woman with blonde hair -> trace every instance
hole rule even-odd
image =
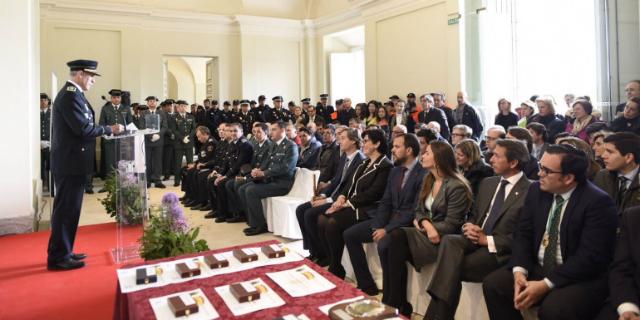
[[[475,198],[478,191],[478,187],[481,181],[485,178],[494,175],[494,171],[490,165],[486,163],[482,157],[480,148],[477,142],[471,139],[464,139],[455,145],[455,156],[458,167],[462,172],[469,183]]]
[[[498,106],[499,112],[496,116],[494,122],[495,125],[500,125],[504,127],[505,131],[512,126],[516,126],[518,122],[518,117],[515,113],[511,111],[511,102],[505,98],[501,98],[498,102]]]
[[[536,122],[543,124],[546,128],[548,133],[548,142],[554,142],[557,134],[565,131],[565,125],[564,121],[562,117],[556,114],[555,105],[556,107],[555,101],[553,97],[549,95],[538,97],[535,101],[539,111],[539,113],[530,119],[529,123]]]

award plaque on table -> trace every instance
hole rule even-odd
[[[148,219],[147,186],[145,148],[145,135],[159,133],[160,120],[159,115],[145,115],[145,128],[139,129],[132,124],[128,124],[125,131],[120,135],[102,136],[107,141],[113,141],[114,147],[108,150],[115,153],[114,157],[116,161],[115,176],[115,205],[117,226],[116,231],[116,247],[112,251],[112,255],[116,264],[121,264],[139,259],[139,244],[136,237],[125,237],[125,229],[147,224]]]
[[[374,299],[364,299],[356,301],[338,304],[332,307],[329,311],[329,317],[333,320],[378,320],[387,319],[398,315],[398,310],[382,303]]]

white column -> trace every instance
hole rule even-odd
[[[0,235],[9,233],[24,232],[32,230],[34,214],[38,205],[36,189],[40,182],[39,123],[39,11],[37,0],[0,0],[0,38],[6,45],[0,54],[0,69],[3,75],[0,79],[0,90],[4,103],[0,104],[0,109],[4,115],[0,130],[0,147],[2,151],[0,158],[0,167],[2,171],[0,183]]]

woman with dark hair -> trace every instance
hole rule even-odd
[[[568,132],[577,137],[587,142],[589,141],[589,137],[586,131],[587,126],[595,122],[597,120],[591,115],[593,111],[593,106],[588,100],[584,99],[579,99],[574,102],[572,107],[573,111],[573,116],[574,120],[567,123],[565,130],[565,132]]]
[[[493,168],[485,162],[481,155],[481,151],[477,141],[470,139],[464,139],[455,146],[455,157],[458,167],[462,172],[469,183],[475,198],[478,191],[478,187],[481,181],[485,178],[494,175]]]
[[[363,121],[367,116],[366,111],[366,104],[364,103],[357,103],[354,108],[355,114],[355,118],[360,121]]]
[[[506,137],[508,139],[518,140],[524,142],[530,154],[529,160],[524,166],[523,171],[526,176],[531,180],[539,180],[539,162],[537,158],[532,154],[533,144],[533,139],[531,133],[527,129],[519,127],[511,127],[508,131]]]
[[[367,159],[357,168],[353,177],[338,198],[326,212],[318,217],[318,230],[320,242],[324,247],[325,252],[329,254],[329,271],[340,278],[345,278],[345,271],[341,263],[344,245],[343,232],[356,223],[370,218],[367,213],[375,208],[382,197],[387,183],[388,176],[393,165],[386,155],[388,147],[384,132],[379,129],[371,129],[363,132],[363,152]]]
[[[389,125],[390,118],[388,114],[387,110],[384,106],[380,105],[377,109],[378,125],[385,133],[385,134],[388,140],[390,138],[389,137],[391,129]]]
[[[535,122],[527,125],[526,128],[531,134],[533,143],[532,144],[531,154],[537,159],[540,160],[545,151],[549,144],[545,141],[547,141],[547,131],[545,126],[539,123]]]
[[[365,123],[367,127],[371,125],[378,125],[379,120],[377,112],[378,110],[378,102],[374,100],[371,100],[367,105]]]
[[[515,113],[511,111],[511,102],[504,98],[503,98],[498,101],[498,105],[499,113],[496,115],[494,123],[496,125],[501,125],[506,131],[509,127],[518,125],[518,117]]]
[[[421,165],[430,172],[425,176],[414,221],[414,227],[397,229],[390,233],[390,242],[388,250],[379,253],[383,271],[383,302],[400,310],[401,314],[410,317],[412,312],[412,306],[406,299],[407,274],[406,261],[411,262],[418,272],[423,266],[436,261],[438,253],[438,245],[443,235],[459,233],[473,200],[473,196],[468,182],[456,169],[454,151],[448,143],[440,141],[432,141],[421,158]]]

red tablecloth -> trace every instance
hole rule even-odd
[[[272,319],[290,314],[298,315],[305,314],[311,319],[329,319],[317,307],[357,296],[367,296],[364,293],[315,264],[307,259],[301,261],[262,267],[236,273],[221,275],[175,284],[123,294],[118,284],[114,319],[155,319],[154,314],[149,302],[150,298],[160,297],[174,293],[201,288],[220,315],[220,319]],[[237,317],[233,315],[224,302],[214,289],[216,287],[260,277],[264,281],[287,303],[280,307],[268,309]],[[266,275],[266,273],[280,271],[293,268],[302,264],[307,265],[336,285],[335,289],[299,298],[294,298],[289,295]],[[252,247],[259,247],[279,242],[276,240],[209,251],[205,254],[224,252],[239,248]],[[204,253],[188,255],[159,260],[147,263],[176,260],[192,256],[198,256]],[[126,267],[132,267],[142,264],[133,264]]]

